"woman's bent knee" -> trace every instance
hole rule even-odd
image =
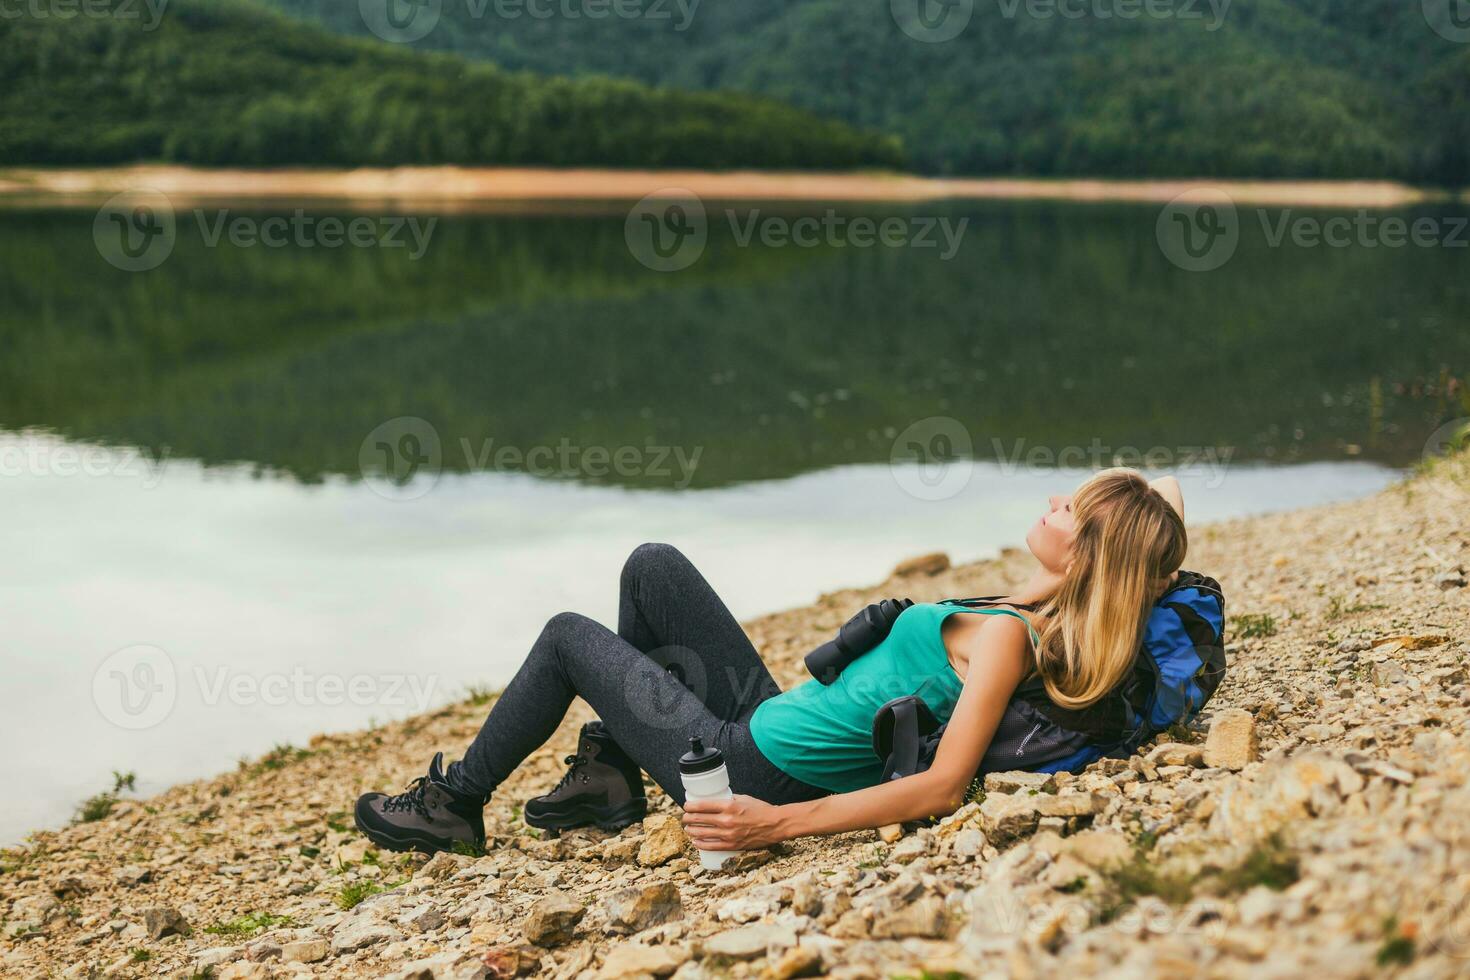
[[[675,563],[683,563],[688,561],[676,547],[665,543],[644,543],[631,552],[622,569],[622,582],[628,585],[633,579],[643,576],[656,569],[666,568]]]
[[[556,639],[583,632],[590,627],[598,625],[596,621],[582,614],[567,611],[554,614],[547,622],[543,628],[542,635]]]

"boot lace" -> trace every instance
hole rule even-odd
[[[585,755],[579,753],[566,756],[563,761],[570,767],[552,791],[554,793],[561,790],[568,785],[584,765],[591,760]]]
[[[401,794],[389,798],[382,803],[383,812],[392,812],[410,810],[427,819],[431,819],[424,803],[424,792],[428,782],[427,777],[421,776],[411,782],[407,791]]]

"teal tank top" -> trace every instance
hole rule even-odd
[[[762,754],[782,771],[810,785],[841,794],[875,785],[881,780],[882,764],[873,750],[871,733],[874,714],[883,704],[895,698],[917,694],[943,724],[950,719],[964,684],[949,662],[941,632],[943,622],[953,613],[1000,614],[1026,619],[1014,610],[931,603],[915,605],[901,613],[886,640],[848,666],[830,686],[811,680],[760,703],[748,723],[755,744]]]

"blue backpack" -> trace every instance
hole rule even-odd
[[[1147,619],[1133,669],[1111,693],[1085,709],[1066,709],[1051,702],[1039,677],[1030,677],[1018,687],[983,758],[980,773],[1016,770],[1049,772],[1077,771],[1103,756],[1124,757],[1175,724],[1189,724],[1216,691],[1226,671],[1224,651],[1224,597],[1217,580],[1182,570],[1174,586],[1158,600]],[[874,715],[873,749],[885,763],[884,779],[899,778],[930,767],[944,728],[920,699],[911,696],[888,702]],[[963,604],[985,604],[983,600],[950,600]]]

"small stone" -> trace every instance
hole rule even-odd
[[[721,956],[736,960],[747,960],[766,956],[769,950],[787,948],[796,945],[796,934],[790,927],[767,924],[757,924],[742,927],[717,934],[704,940],[704,951],[706,955]]]
[[[794,978],[820,975],[822,967],[822,957],[818,950],[810,946],[798,946],[790,948],[760,973],[760,980],[790,980]]]
[[[442,851],[435,854],[431,860],[418,871],[416,877],[420,876],[434,880],[444,880],[457,873],[471,863],[469,856],[454,854],[446,851]]]
[[[1103,869],[1125,863],[1132,857],[1133,849],[1127,838],[1123,834],[1110,830],[1088,829],[1064,839],[1060,846],[1062,852],[1093,868]]]
[[[606,841],[602,844],[599,852],[600,858],[604,863],[615,865],[623,864],[636,860],[642,843],[641,838],[620,836]]]
[[[904,864],[912,862],[931,853],[932,847],[932,838],[926,835],[914,835],[905,838],[896,845],[890,855],[893,861]]]
[[[188,925],[181,913],[173,907],[160,906],[146,909],[144,913],[144,927],[150,939],[157,940],[168,935],[185,935],[188,931]]]
[[[146,866],[136,865],[127,865],[115,871],[112,876],[116,882],[124,887],[132,887],[149,882],[153,879],[153,871]]]
[[[351,918],[337,928],[332,937],[331,946],[335,954],[351,952],[371,945],[403,939],[402,934],[388,925],[376,921],[365,913]]]
[[[1178,766],[1199,767],[1204,765],[1204,750],[1199,746],[1182,743],[1165,743],[1157,746],[1148,753],[1147,760],[1158,766]]]
[[[347,842],[337,847],[333,856],[333,862],[336,866],[341,867],[362,863],[365,859],[370,846],[366,839],[358,838]]]
[[[902,577],[922,575],[929,576],[939,575],[951,567],[951,561],[948,555],[942,552],[936,552],[913,557],[899,562],[895,567],[892,573],[892,577]]]
[[[398,917],[398,923],[416,932],[423,933],[432,932],[446,925],[445,915],[433,906],[427,904],[409,910]]]
[[[527,940],[536,946],[549,947],[559,945],[572,941],[576,927],[588,910],[583,904],[565,895],[553,895],[537,902],[533,905],[523,924],[523,931]]]
[[[318,962],[326,958],[330,951],[329,943],[323,938],[314,938],[284,944],[281,948],[281,958],[283,962],[290,962],[311,963]]]
[[[978,857],[987,843],[984,835],[980,830],[973,828],[968,828],[956,834],[952,846],[952,851],[957,858],[972,860]]]
[[[51,891],[58,898],[64,900],[73,900],[84,896],[96,890],[100,885],[99,879],[89,875],[72,875],[68,874],[53,879],[50,884]]]
[[[683,914],[682,902],[678,889],[672,882],[664,881],[658,883],[621,889],[608,897],[604,906],[608,919],[608,928],[614,932],[628,934],[639,932],[648,927],[681,918]]]
[[[1442,591],[1450,591],[1467,587],[1467,580],[1464,574],[1458,571],[1454,571],[1438,576],[1435,581],[1436,586]]]
[[[680,819],[672,814],[664,813],[650,816],[643,821],[644,837],[637,853],[638,864],[647,867],[656,867],[682,854],[688,844]]]
[[[1215,712],[1203,752],[1204,763],[1209,766],[1239,771],[1254,761],[1258,753],[1258,748],[1254,717],[1248,712],[1238,708],[1225,708]]]
[[[877,828],[877,833],[879,838],[883,843],[893,845],[905,835],[901,824],[896,823],[881,826]]]
[[[989,842],[998,846],[1031,833],[1035,830],[1039,815],[1033,798],[1011,796],[998,793],[990,793],[981,804],[979,814],[980,824]]]
[[[949,921],[943,899],[934,894],[904,905],[886,910],[876,917],[872,926],[871,934],[874,938],[887,939],[918,938],[941,938],[948,933]]]
[[[201,951],[193,957],[193,961],[196,973],[208,971],[238,958],[242,951],[237,947],[216,947]]]
[[[1011,794],[1033,792],[1038,793],[1050,793],[1056,789],[1054,774],[1022,771],[989,772],[984,778],[984,790],[988,793],[996,793]]]

